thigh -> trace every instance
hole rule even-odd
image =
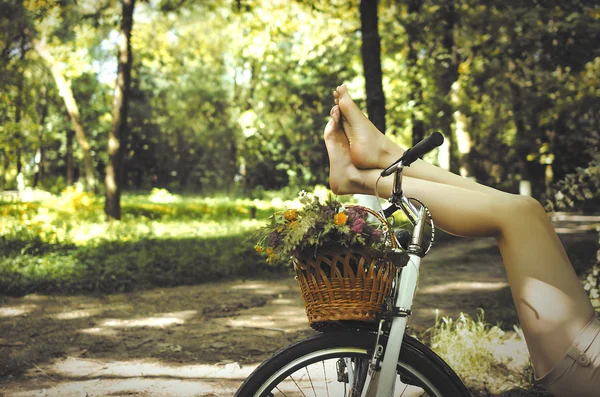
[[[558,397],[597,397],[600,392],[600,318],[595,317],[585,328],[563,359],[557,363],[549,373],[539,380],[541,384],[545,386],[549,392]]]

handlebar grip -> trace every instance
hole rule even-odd
[[[401,161],[403,166],[408,166],[425,154],[440,146],[444,142],[444,138],[441,133],[436,131],[429,136],[418,143],[413,147],[405,151],[401,158],[393,164],[380,173],[382,177],[388,176],[395,172],[398,168],[398,165]]]
[[[412,148],[405,152],[402,158],[403,165],[408,166],[422,156],[431,151],[437,147],[443,144],[444,138],[441,133],[436,131],[429,136],[418,143]]]

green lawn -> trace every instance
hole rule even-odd
[[[60,195],[38,203],[0,203],[0,291],[10,295],[20,295],[36,292],[62,293],[127,291],[155,286],[169,286],[199,283],[237,276],[249,276],[274,269],[266,265],[264,258],[254,251],[254,243],[248,236],[264,223],[271,213],[289,204],[281,200],[257,200],[222,197],[213,198],[176,196],[159,189],[148,195],[129,195],[122,198],[122,221],[105,223],[101,199],[88,193],[67,190]]]

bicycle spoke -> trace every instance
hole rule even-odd
[[[299,390],[303,397],[307,397],[302,390],[296,381],[293,377],[293,376],[290,375],[289,378],[292,379],[292,380],[296,386],[298,390]]]
[[[235,395],[239,397],[257,396],[280,397],[357,397],[367,388],[376,386],[367,384],[369,367],[372,356],[369,349],[375,344],[375,335],[368,333],[353,333],[325,334],[317,336],[295,345],[289,352],[289,359],[284,356],[276,356],[277,362],[265,364],[267,371],[257,373],[263,383],[249,384],[251,389]],[[418,342],[408,338],[404,345],[406,361],[398,361],[397,372],[391,397],[467,397],[469,392],[459,382],[447,376],[447,368],[436,366],[436,361],[430,361],[421,353],[425,348]]]
[[[430,395],[427,393],[421,388],[415,385],[407,384],[404,383],[398,379],[397,381],[397,385],[399,385],[402,390],[401,394],[398,395],[398,397],[426,397]]]
[[[337,380],[335,376],[330,376],[331,371],[336,371],[336,360],[332,359],[315,362],[287,376],[284,381],[275,386],[269,397],[349,397],[358,396],[361,392],[361,387],[366,387],[364,378],[366,374],[365,367],[369,364],[364,360],[353,358],[351,365],[345,368],[342,378]],[[394,397],[426,397],[431,396],[426,391],[409,379],[401,380],[400,374],[397,375]]]
[[[315,397],[318,397],[316,393],[314,385],[309,372],[309,367],[306,367],[305,369],[311,386]]]
[[[322,361],[323,371],[325,382],[325,384],[327,396],[327,397],[331,396],[329,394],[329,390],[326,371],[325,365],[325,361]]]

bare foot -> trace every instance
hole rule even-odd
[[[363,180],[363,171],[359,170],[353,163],[351,157],[351,149],[348,140],[341,127],[340,122],[340,111],[339,106],[334,106],[331,110],[330,114],[331,118],[327,124],[324,131],[324,138],[330,161],[330,188],[336,195],[360,193],[374,194],[367,187]]]
[[[341,112],[342,128],[348,138],[350,149],[350,154],[353,164],[360,169],[370,169],[385,168],[400,157],[404,151],[399,147],[391,143],[388,138],[383,135],[363,113],[351,98],[345,85],[338,86],[333,94],[335,103],[339,106]]]

